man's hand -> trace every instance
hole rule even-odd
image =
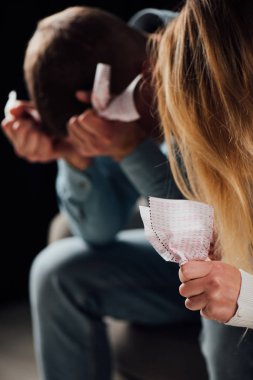
[[[112,121],[106,120],[98,116],[94,110],[87,111],[77,117],[70,119],[69,126],[69,133],[72,139],[82,150],[83,154],[91,154],[92,156],[103,155],[107,155],[117,160],[121,159],[130,153],[146,138],[152,138],[158,143],[163,142],[163,137],[159,127],[157,115],[153,108],[153,96],[154,92],[152,87],[150,75],[144,75],[144,79],[136,86],[134,97],[136,107],[141,118],[135,122],[128,123],[120,121]],[[75,94],[77,99],[81,102],[91,107],[91,92],[79,90]]]
[[[68,161],[73,166],[78,169],[83,169],[89,165],[90,161],[87,157],[83,157],[76,149],[69,138],[59,140],[55,140],[44,133],[43,133],[37,120],[33,119],[31,115],[34,108],[30,102],[22,101],[17,101],[9,111],[10,115],[2,121],[2,130],[13,146],[15,151],[18,156],[31,162],[36,162],[45,163],[62,158]]]
[[[87,157],[104,156],[109,156],[116,160],[120,160],[133,151],[145,138],[145,132],[134,122],[129,123],[118,121],[109,121],[98,116],[95,112],[96,111],[89,109],[79,116],[72,117],[68,124],[68,132],[70,137],[82,155]]]
[[[179,291],[182,296],[186,298],[185,304],[188,309],[193,310],[200,310],[200,314],[205,318],[215,320],[222,323],[228,322],[234,315],[238,307],[237,302],[239,296],[241,285],[241,275],[238,269],[230,265],[217,261],[191,261],[182,265],[179,271],[179,278],[182,283],[180,286]]]

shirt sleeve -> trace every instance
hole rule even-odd
[[[253,329],[253,275],[250,274],[240,269],[241,275],[241,286],[240,293],[238,299],[238,308],[235,314],[226,324],[227,325],[250,328]]]
[[[150,196],[174,199],[184,199],[173,178],[170,168],[167,156],[163,153],[158,145],[150,139],[148,139],[143,142],[129,155],[120,162],[120,165],[123,171],[141,195],[146,197]]]
[[[80,236],[87,242],[91,244],[106,244],[113,240],[116,234],[124,227],[128,220],[138,197],[138,193],[135,189],[129,182],[116,163],[104,160],[108,165],[104,165],[103,160],[95,159],[90,167],[83,171],[76,170],[63,160],[58,160],[58,173],[56,183],[56,191],[60,210],[66,215],[72,232],[76,235]]]

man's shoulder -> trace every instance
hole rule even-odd
[[[129,21],[128,24],[132,27],[138,30],[140,30],[149,33],[153,33],[158,29],[163,27],[166,25],[176,17],[178,13],[168,10],[164,10],[152,8],[147,8],[139,11],[132,16]]]

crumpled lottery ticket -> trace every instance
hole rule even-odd
[[[139,206],[141,216],[143,221],[146,237],[158,253],[167,261],[175,262],[180,264],[192,260],[204,260],[208,259],[208,255],[213,236],[213,230],[214,212],[213,207],[200,202],[185,200],[174,200],[149,197],[149,207]]]
[[[109,120],[118,120],[128,122],[138,120],[140,116],[136,108],[134,100],[134,92],[137,85],[143,76],[140,74],[132,81],[122,93],[115,97],[111,97],[110,90],[111,69],[110,65],[99,63],[97,65],[94,81],[91,97],[91,101],[92,105],[99,115]],[[12,90],[9,94],[9,97],[4,109],[5,117],[11,117],[9,110],[13,105],[17,99],[16,91]],[[37,110],[27,108],[27,112],[37,121],[41,121]]]
[[[92,105],[99,115],[109,120],[118,120],[122,121],[127,122],[138,120],[140,116],[135,106],[134,97],[134,90],[142,77],[141,73],[136,77],[121,94],[112,98],[110,91],[110,87],[111,69],[110,65],[99,63],[97,65],[93,87],[91,98]]]
[[[17,100],[17,94],[15,90],[11,90],[8,96],[8,99],[5,105],[4,109],[4,113],[6,118],[11,118],[12,116],[10,112],[10,109],[13,107]],[[38,112],[37,111],[37,110],[32,107],[27,107],[26,109],[26,113],[32,117],[35,121],[39,123],[41,120]]]

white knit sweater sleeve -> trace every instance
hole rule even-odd
[[[235,314],[226,324],[227,325],[250,328],[253,329],[253,275],[250,274],[240,269],[242,282],[241,283],[241,287],[240,292],[237,303],[238,303],[238,308]]]

